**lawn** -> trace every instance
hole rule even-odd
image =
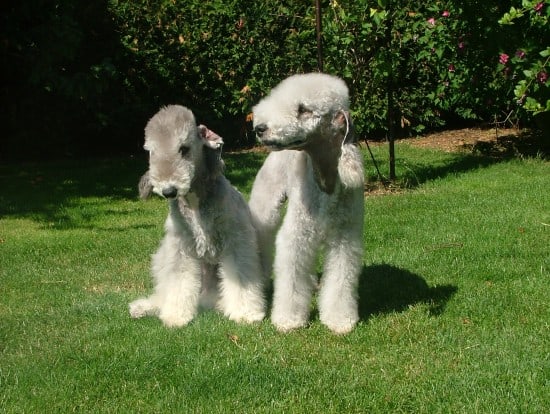
[[[183,329],[166,329],[157,318],[129,319],[127,303],[150,291],[149,260],[160,239],[167,206],[160,198],[139,202],[135,185],[146,167],[145,158],[0,166],[0,413],[88,412],[267,413],[542,413],[550,410],[550,163],[544,157],[497,156],[467,152],[446,152],[399,143],[396,148],[399,191],[381,191],[366,194],[364,267],[359,290],[361,322],[348,336],[334,336],[319,321],[314,309],[310,326],[288,334],[278,334],[267,320],[255,325],[238,325],[213,312],[205,312]],[[229,180],[247,195],[264,154],[254,152],[224,155]],[[371,181],[377,176],[369,154],[365,151],[366,173]],[[386,158],[386,148],[378,146],[372,149],[378,162]]]

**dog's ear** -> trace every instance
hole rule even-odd
[[[363,188],[364,184],[364,171],[362,155],[355,145],[342,145],[342,152],[338,162],[338,174],[343,185],[347,188]]]
[[[334,114],[332,121],[333,126],[337,128],[346,128],[348,124],[350,121],[350,116],[348,111],[342,110],[337,110]]]
[[[205,126],[201,124],[197,127],[201,138],[204,144],[208,147],[216,150],[221,148],[224,143],[222,138],[214,132],[209,129]]]
[[[224,163],[221,157],[223,143],[223,139],[205,126],[201,124],[197,127],[198,129],[199,135],[203,142],[204,146],[207,150],[204,153],[206,167],[211,177],[214,177],[222,173],[224,168]]]
[[[153,187],[150,180],[149,171],[147,171],[140,179],[138,186],[139,193],[139,197],[142,199],[146,199],[151,196],[151,195],[153,191]]]
[[[355,137],[353,123],[349,111],[343,110],[338,110],[334,115],[332,121],[332,125],[339,130],[343,132],[344,136],[341,144],[355,142]]]
[[[333,126],[342,132],[341,153],[338,162],[338,174],[343,185],[347,188],[363,188],[364,184],[364,171],[363,162],[361,154],[357,149],[355,145],[346,145],[355,143],[355,137],[353,124],[349,112],[344,110],[338,110],[333,117]]]

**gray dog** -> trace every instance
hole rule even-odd
[[[271,320],[278,330],[287,331],[308,324],[312,294],[318,283],[315,271],[318,256],[322,248],[324,253],[324,270],[320,285],[318,304],[321,322],[334,332],[342,334],[351,331],[358,320],[357,287],[362,265],[363,246],[364,180],[362,157],[354,142],[353,129],[349,114],[348,88],[341,79],[324,74],[313,73],[292,76],[284,80],[253,108],[255,131],[260,141],[274,151],[268,157],[258,173],[254,183],[249,204],[258,233],[264,271],[267,277],[273,269],[275,275],[273,306]],[[286,199],[286,213],[282,216]]]
[[[137,318],[147,315],[157,315],[167,327],[181,327],[190,322],[198,312],[200,298],[208,301],[214,295],[217,308],[232,320],[246,322],[261,321],[265,314],[264,287],[256,236],[247,204],[241,195],[223,175],[223,165],[220,155],[223,142],[220,137],[203,126],[197,126],[192,112],[183,106],[172,105],[163,108],[151,118],[145,129],[145,148],[150,153],[149,170],[140,181],[140,192],[143,198],[153,192],[167,199],[169,204],[169,214],[165,223],[165,235],[158,250],[152,257],[152,272],[154,280],[154,293],[148,297],[136,300],[129,305],[131,317]],[[217,294],[219,282],[219,299]]]

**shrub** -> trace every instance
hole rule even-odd
[[[522,0],[521,6],[517,7],[512,6],[509,11],[505,13],[499,21],[500,25],[509,26],[517,23],[523,30],[514,32],[520,35],[499,54],[498,68],[502,76],[515,84],[514,91],[514,97],[520,108],[529,113],[535,114],[550,111],[550,84],[547,79],[550,66],[550,27],[549,23],[550,9],[545,1]]]
[[[31,0],[1,4],[0,55],[3,59],[1,100],[5,140],[0,141],[0,156],[13,157],[18,150],[24,157],[102,154],[120,150],[135,151],[141,148],[145,122],[161,105],[177,102],[191,107],[199,120],[219,132],[232,148],[253,143],[248,117],[254,104],[273,86],[290,74],[317,70],[315,2],[296,0],[269,2],[246,0],[135,0],[67,1]],[[530,114],[548,108],[548,44],[548,3],[525,0],[514,10],[496,0],[487,0],[482,8],[477,0],[423,2],[419,0],[322,0],[325,71],[343,77],[350,87],[355,121],[359,136],[383,134],[387,127],[387,90],[393,89],[398,123],[402,133],[427,131],[466,120],[485,121],[504,117],[518,109],[517,100],[523,105],[518,115],[528,120]],[[499,54],[510,56],[505,64],[495,64]]]
[[[47,156],[62,157],[77,153],[82,154],[97,148],[104,152],[108,142],[113,147],[105,132],[113,122],[112,112],[119,106],[115,97],[120,96],[120,88],[117,88],[118,76],[114,61],[118,51],[114,28],[106,13],[105,1],[90,2],[61,0],[54,2],[42,0],[7,2],[2,5],[0,36],[0,54],[3,63],[1,71],[3,81],[1,91],[3,137],[0,141],[0,157],[41,157]]]
[[[399,126],[419,132],[442,126],[456,119],[482,119],[497,111],[503,100],[494,99],[501,85],[493,81],[493,67],[489,57],[498,50],[486,38],[498,36],[493,25],[487,24],[499,15],[498,1],[490,1],[482,10],[475,1],[456,2],[452,1],[425,2],[410,0],[397,3],[383,0],[332,0],[330,4],[330,15],[325,24],[325,37],[327,44],[327,64],[331,71],[342,74],[353,88],[355,116],[358,129],[368,132],[385,128],[387,106],[386,93],[388,86],[395,91],[395,102],[399,115]],[[393,84],[387,85],[388,76],[393,79]]]
[[[298,1],[254,2],[247,0],[192,0],[180,1],[164,0],[152,3],[146,0],[130,1],[111,0],[111,10],[120,28],[122,42],[130,55],[134,68],[126,80],[130,87],[137,90],[151,89],[152,105],[156,106],[177,101],[192,108],[199,119],[215,128],[229,141],[240,140],[241,145],[246,139],[245,115],[249,113],[253,104],[281,78],[291,73],[312,70],[316,61],[314,16],[311,3]]]

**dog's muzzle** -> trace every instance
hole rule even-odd
[[[278,140],[273,138],[273,133],[266,133],[270,130],[267,124],[262,123],[253,128],[259,141],[264,145],[268,147],[273,150],[292,149],[299,149],[303,147],[306,141],[302,139],[297,139],[293,141],[289,142],[282,143]]]
[[[162,194],[165,198],[172,199],[177,197],[178,191],[176,187],[174,186],[170,186],[162,189]]]
[[[267,124],[261,123],[263,124],[258,124],[258,125],[254,127],[254,131],[258,139],[262,139],[263,136],[268,129],[268,128]]]

